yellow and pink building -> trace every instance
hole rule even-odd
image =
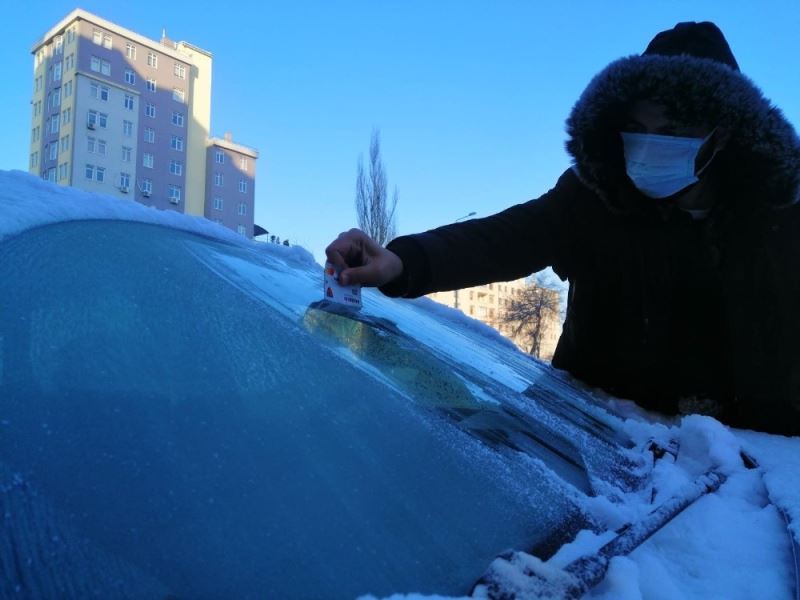
[[[157,42],[77,8],[53,27],[32,48],[34,62],[29,171],[56,183],[133,200],[161,209],[208,217],[246,236],[252,238],[257,150],[234,142],[229,132],[222,138],[210,137],[212,54],[187,42],[175,42],[164,36]]]

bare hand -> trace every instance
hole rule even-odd
[[[367,286],[381,286],[393,280],[403,273],[403,265],[401,259],[395,254],[379,245],[362,231],[358,229],[352,229],[340,234],[337,239],[326,248],[327,261],[342,269],[339,275],[339,282],[343,285],[361,284]]]

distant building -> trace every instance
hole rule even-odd
[[[531,349],[527,341],[525,330],[515,335],[512,327],[502,322],[503,314],[514,298],[520,295],[523,289],[529,285],[524,278],[515,281],[494,283],[453,291],[431,293],[428,297],[443,304],[460,310],[466,314],[494,328],[517,345],[522,351],[527,352]],[[546,319],[541,346],[541,358],[551,360],[561,332],[562,326],[559,314],[552,314]],[[553,290],[554,295],[559,293]]]
[[[210,175],[206,177],[205,199],[205,216],[209,219],[231,226],[240,233],[252,238],[254,230],[254,188],[255,164],[258,154],[250,148],[233,143],[231,133],[226,133],[223,139],[211,138],[208,143],[206,163],[206,173]]]
[[[234,143],[228,133],[224,139],[210,138],[212,54],[185,42],[173,42],[164,35],[159,43],[82,10],[76,9],[52,28],[33,47],[34,77],[29,171],[57,183],[137,201],[161,209],[209,217],[246,236],[253,237],[254,192],[257,151]]]

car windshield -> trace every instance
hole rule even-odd
[[[39,227],[0,243],[0,496],[6,508],[0,563],[15,565],[13,582],[37,596],[113,594],[132,597],[342,597],[410,591],[464,595],[497,554],[509,548],[526,550],[554,545],[588,524],[580,503],[598,476],[628,487],[637,485],[623,439],[588,403],[555,401],[578,392],[559,388],[568,384],[539,377],[527,391],[507,386],[454,353],[431,347],[366,307],[356,319],[311,303],[321,282],[320,268],[300,267],[285,257],[160,226],[119,221],[77,221]]]

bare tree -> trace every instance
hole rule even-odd
[[[528,353],[540,359],[542,342],[549,323],[558,322],[560,314],[560,292],[554,284],[544,280],[537,282],[531,282],[521,290],[519,295],[512,299],[501,317],[502,322],[511,326],[513,330],[513,337],[529,347]]]
[[[364,173],[363,158],[359,157],[357,176],[355,205],[359,227],[380,245],[384,245],[396,236],[395,212],[398,199],[398,192],[395,186],[391,203],[389,203],[387,191],[387,178],[380,154],[380,135],[378,130],[374,130],[371,138],[369,154],[369,176]]]

